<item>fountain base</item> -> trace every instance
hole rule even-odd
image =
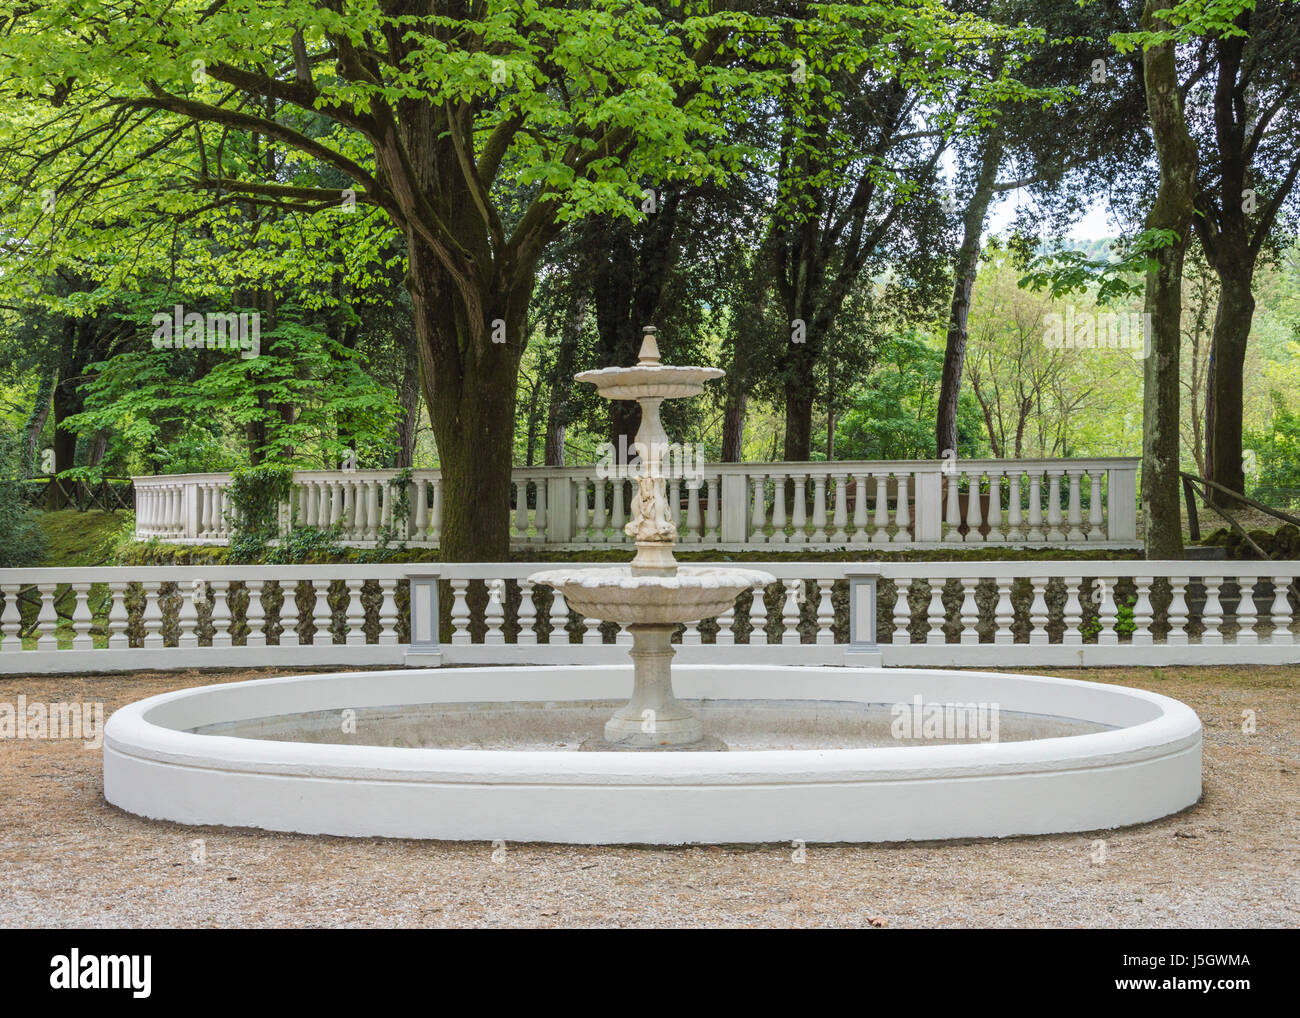
[[[633,692],[628,704],[616,711],[604,727],[604,742],[610,748],[625,750],[654,750],[700,748],[705,736],[699,717],[676,700],[672,689],[671,662],[675,654],[670,641],[677,624],[657,624],[635,623],[628,627],[634,641],[630,653],[634,665]]]

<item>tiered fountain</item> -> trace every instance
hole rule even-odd
[[[718,369],[661,365],[653,330],[647,330],[638,365],[580,373],[608,399],[637,399],[643,411],[637,440],[643,463],[628,531],[638,550],[628,567],[546,569],[530,579],[555,587],[579,614],[629,625],[633,666],[620,665],[538,666],[517,645],[516,664],[303,675],[184,689],[148,698],[115,711],[104,733],[104,788],[107,801],[137,814],[191,824],[220,824],[333,835],[594,843],[890,841],[1086,831],[1155,819],[1193,804],[1201,793],[1201,729],[1194,711],[1173,699],[1143,690],[1041,676],[853,666],[809,666],[785,655],[765,664],[744,664],[718,647],[719,663],[682,665],[675,674],[684,699],[700,710],[715,734],[706,734],[699,716],[674,697],[671,637],[677,625],[728,613],[742,591],[774,581],[761,570],[677,565],[662,470],[660,402],[699,394]],[[907,741],[891,729],[892,712],[915,701],[943,704],[981,702],[1001,713],[998,742]],[[630,678],[633,696],[596,734],[598,724],[626,693]],[[356,722],[340,733],[344,712]]]
[[[663,400],[700,395],[705,382],[725,374],[718,368],[662,365],[653,326],[646,326],[637,365],[582,372],[575,379],[595,385],[604,399],[638,401],[642,417],[634,445],[641,462],[626,532],[638,549],[629,567],[545,570],[531,575],[530,581],[559,589],[570,607],[590,618],[627,624],[632,635],[633,689],[631,700],[606,723],[603,738],[583,742],[582,750],[726,750],[724,742],[705,733],[698,717],[673,697],[671,672],[671,637],[679,624],[715,617],[729,610],[742,591],[776,582],[772,574],[752,569],[680,566],[672,553],[678,531],[670,518],[663,467],[668,441],[659,416]]]

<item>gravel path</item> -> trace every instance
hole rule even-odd
[[[1300,667],[1054,671],[1053,673],[1150,688],[1185,700],[1205,722],[1205,796],[1197,806],[1173,818],[1119,831],[995,840],[853,846],[809,845],[802,863],[789,845],[592,848],[527,844],[450,843],[310,837],[225,828],[189,828],[137,818],[110,806],[102,799],[101,754],[71,742],[0,740],[0,926],[379,926],[780,926],[1051,926],[1300,926]],[[289,671],[0,678],[0,701],[102,701],[109,710],[157,691]],[[1241,732],[1243,710],[1255,711],[1257,733]],[[1105,862],[1096,864],[1098,839],[1105,839]]]

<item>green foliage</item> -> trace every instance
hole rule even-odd
[[[0,431],[0,568],[7,568],[37,565],[44,559],[49,541],[41,525],[39,512],[31,508],[23,498],[23,484],[19,479],[21,467],[18,438],[7,431]]]
[[[1288,406],[1282,394],[1275,391],[1270,394],[1273,407],[1271,427],[1247,431],[1243,443],[1247,449],[1254,450],[1257,469],[1255,482],[1258,489],[1281,489],[1300,490],[1300,413]]]
[[[862,385],[854,389],[837,433],[837,457],[844,459],[936,459],[934,420],[943,365],[943,352],[927,343],[921,333],[909,332],[885,340],[878,349],[877,365]],[[958,456],[977,457],[982,450],[980,412],[971,395],[963,391],[958,410]]]
[[[232,559],[237,562],[253,562],[261,558],[269,541],[275,540],[280,534],[280,508],[290,497],[293,469],[282,464],[265,464],[233,470],[227,492],[230,508],[230,522],[233,529],[230,546]]]

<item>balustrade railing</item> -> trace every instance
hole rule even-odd
[[[1128,547],[1137,546],[1136,459],[1083,459],[711,464],[694,480],[668,480],[668,497],[681,545],[737,550],[807,546],[822,549],[986,544]],[[374,545],[383,539],[418,546],[438,546],[443,505],[439,471],[413,471],[403,499],[395,483],[397,471],[297,471],[281,523],[335,529],[344,545]],[[579,548],[629,543],[622,529],[630,511],[632,479],[604,477],[596,466],[515,468],[512,480],[511,543]],[[137,538],[201,544],[224,543],[230,539],[229,474],[136,477]]]
[[[756,595],[743,593],[724,616],[682,626],[676,650],[683,660],[728,663],[862,664],[1013,667],[1046,665],[1299,663],[1300,562],[1195,562],[1089,560],[926,563],[816,562],[753,563],[778,579]],[[503,663],[571,663],[624,661],[631,634],[619,626],[579,617],[553,589],[529,583],[534,563],[447,564],[200,567],[183,566],[0,570],[0,672],[9,674],[198,667]]]

